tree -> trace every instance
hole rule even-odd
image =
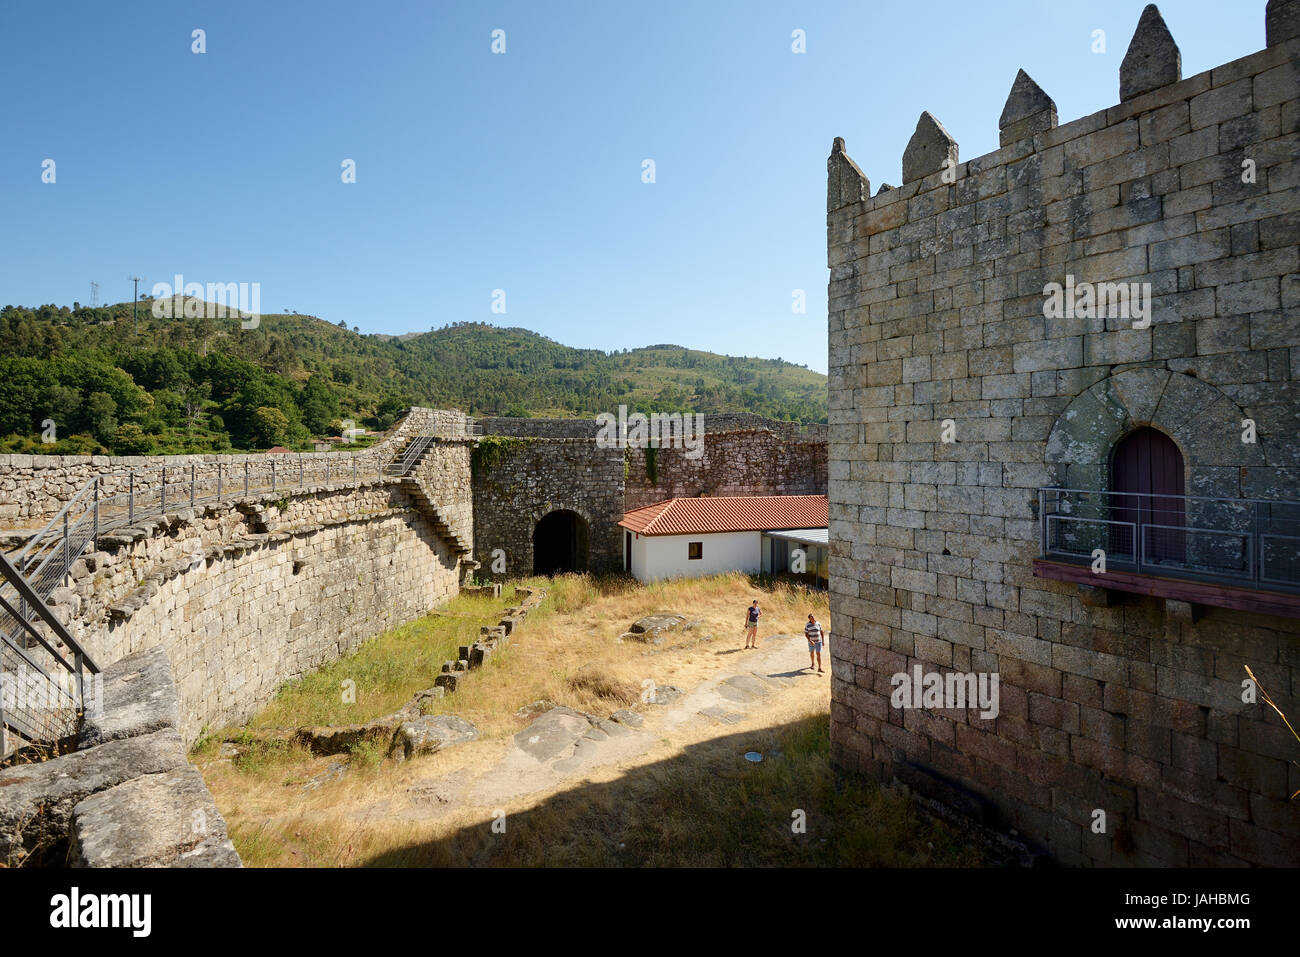
[[[304,386],[299,402],[302,414],[302,422],[309,432],[315,435],[323,434],[328,428],[331,420],[340,417],[340,410],[338,398],[325,383],[322,375],[313,375]]]
[[[264,406],[256,409],[253,418],[253,429],[254,435],[261,444],[269,447],[281,444],[286,440],[289,428],[289,422],[286,416],[277,408]]]
[[[156,449],[156,444],[151,436],[146,435],[138,424],[127,422],[118,426],[110,444],[113,454],[122,455],[152,455]]]
[[[85,417],[91,433],[101,444],[109,445],[114,438],[118,424],[116,419],[117,405],[111,396],[104,392],[94,392],[87,398]]]
[[[184,411],[186,428],[191,429],[196,425],[210,399],[211,391],[210,383],[205,381],[197,385],[193,384],[188,384],[181,389],[181,397]]]

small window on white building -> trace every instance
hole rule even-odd
[[[702,559],[702,542],[688,542],[688,560],[695,560]]]

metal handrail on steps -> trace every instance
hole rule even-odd
[[[42,529],[7,557],[0,555],[0,758],[19,746],[8,732],[29,743],[53,743],[74,733],[85,706],[83,673],[99,670],[49,606],[55,591],[67,582],[73,566],[88,551],[97,551],[102,536],[142,523],[160,521],[167,513],[270,492],[275,493],[339,481],[382,480],[407,476],[437,438],[454,437],[435,433],[416,433],[393,461],[385,463],[382,455],[352,455],[347,463],[328,455],[307,462],[299,452],[296,463],[272,454],[266,468],[254,470],[251,460],[168,466],[105,473],[89,479]]]

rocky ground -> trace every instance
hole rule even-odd
[[[506,739],[470,741],[410,765],[411,780],[404,791],[353,809],[355,816],[424,821],[453,811],[489,814],[515,802],[540,798],[587,780],[608,780],[635,767],[667,759],[688,746],[713,738],[781,724],[829,707],[829,675],[808,670],[807,644],[802,635],[769,635],[755,651],[737,647],[712,647],[694,667],[679,669],[684,686],[645,684],[642,703],[607,716],[586,715],[562,706],[545,710],[523,729]]]

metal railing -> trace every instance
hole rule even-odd
[[[85,675],[98,673],[100,669],[12,563],[0,555],[0,647],[0,758],[25,743],[55,744],[74,735],[85,702]]]
[[[97,551],[100,537],[136,525],[158,521],[169,512],[264,494],[290,492],[312,485],[405,477],[442,434],[415,434],[390,462],[381,453],[313,456],[309,461],[300,454],[272,454],[262,461],[192,463],[110,473],[93,477],[73,495],[48,524],[8,557],[0,556],[0,757],[14,748],[5,742],[5,728],[32,744],[59,741],[74,733],[85,704],[83,673],[99,671],[48,606],[53,593],[67,582],[74,564],[88,551]]]
[[[1050,488],[1039,488],[1040,558],[1077,564],[1091,564],[1098,550],[1105,554],[1106,567],[1160,576],[1278,591],[1300,591],[1300,502]]]
[[[445,437],[432,433],[423,433],[413,437],[393,461],[383,468],[383,474],[391,476],[404,476],[417,465],[429,447],[433,444],[436,439]]]

